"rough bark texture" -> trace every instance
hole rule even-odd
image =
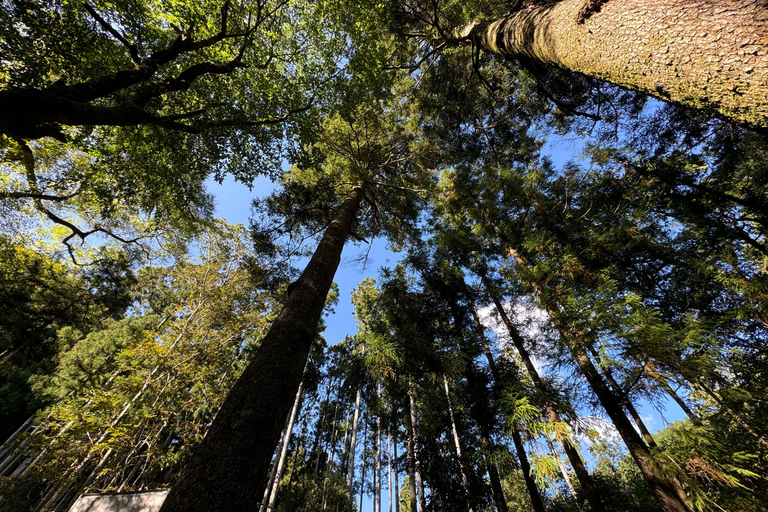
[[[564,68],[648,94],[657,98],[704,110],[745,126],[768,127],[768,56],[768,4],[760,0],[610,0],[602,2],[591,0],[564,0],[551,5],[531,7],[502,20],[479,22],[458,30],[455,35],[458,40],[470,40],[485,50],[512,58],[532,60]],[[596,5],[595,9],[584,11],[585,6]]]
[[[343,247],[359,208],[363,196],[362,187],[355,187],[335,215],[310,261],[289,296],[284,307],[268,332],[253,360],[227,396],[208,433],[173,486],[162,508],[162,512],[238,512],[257,509],[264,490],[271,458],[301,381],[303,368],[308,356],[335,272],[339,264]]]

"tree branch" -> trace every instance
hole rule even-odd
[[[142,62],[135,45],[131,43],[102,17],[100,15],[89,3],[83,3],[84,7],[98,23],[128,49],[132,61],[136,68],[140,67]]]

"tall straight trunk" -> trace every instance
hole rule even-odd
[[[357,437],[357,432],[360,413],[360,404],[361,400],[362,384],[359,384],[357,389],[355,405],[351,435],[349,453],[347,480],[348,493],[350,497],[351,502],[354,502],[353,487],[354,482],[355,460],[355,456]]]
[[[363,453],[361,469],[361,483],[360,490],[359,505],[358,510],[362,511],[363,502],[365,491],[366,463],[366,459],[365,455],[366,451],[366,444],[368,441],[367,435],[368,433],[368,412],[366,409],[366,417],[363,439]]]
[[[321,448],[321,436],[324,425],[327,408],[330,403],[330,397],[332,385],[329,382],[325,400],[326,407],[323,408],[323,402],[321,402],[320,406],[322,410],[321,416],[316,425],[315,438],[313,442],[314,451],[316,456],[314,471],[314,479],[316,482],[319,471],[320,456],[321,452],[324,453],[324,448]],[[334,417],[334,424],[336,420],[336,413],[338,410],[338,400],[336,402]]]
[[[408,462],[407,467],[409,475],[409,490],[410,508],[411,512],[418,512],[418,500],[416,488],[416,461],[414,445],[416,441],[415,436],[415,432],[412,426],[412,422],[409,404],[409,411],[406,415],[407,456],[408,458]]]
[[[584,347],[588,342],[581,333],[572,332],[561,318],[557,310],[555,297],[537,281],[531,284],[535,293],[570,352],[577,365],[614,425],[660,505],[665,512],[691,512],[686,502],[685,493],[676,479],[667,477],[652,456],[647,446],[625,413],[618,398],[607,384],[589,357]],[[527,266],[526,262],[522,257],[510,244],[507,249],[518,265]]]
[[[545,434],[546,441],[554,457],[557,461],[564,481],[569,491],[569,493],[572,498],[576,498],[576,493],[571,480],[569,473],[564,464],[559,453],[556,448],[549,436]]]
[[[382,508],[382,485],[381,481],[382,471],[382,457],[381,459],[382,447],[381,416],[377,411],[376,424],[376,440],[377,444],[376,449],[376,475],[377,487],[375,487],[375,494],[374,498],[377,506],[375,508],[376,512],[381,512]],[[379,404],[381,403],[382,390],[380,381],[377,384],[377,396]],[[380,405],[379,406],[379,411],[381,410]]]
[[[553,4],[525,9],[500,20],[478,22],[458,29],[448,43],[470,41],[482,49],[510,58],[532,61],[563,68],[647,94],[656,98],[713,113],[739,124],[756,127],[768,127],[768,56],[764,49],[768,35],[768,5],[754,0],[731,0],[727,2],[710,0],[563,0]]]
[[[303,273],[295,283],[285,305],[267,333],[254,357],[226,397],[207,434],[172,487],[162,507],[162,512],[239,512],[256,509],[265,484],[271,458],[279,439],[284,420],[288,415],[302,378],[302,370],[309,354],[334,276],[340,262],[341,254],[364,195],[362,186],[355,186],[340,206]]]
[[[397,435],[395,438],[393,445],[393,451],[395,464],[394,465],[394,494],[395,512],[400,512],[400,502],[399,497],[400,493],[399,488],[399,473],[398,475],[396,460],[397,462]],[[411,510],[415,512],[415,508]]]
[[[322,501],[322,506],[321,510],[325,510],[327,503],[327,489],[331,471],[331,469],[334,464],[336,446],[338,430],[338,427],[336,423],[336,415],[334,415],[334,426],[330,444],[328,447],[328,453],[326,457],[326,467],[323,480]],[[337,390],[337,412],[338,410],[338,402],[339,390]],[[347,414],[347,420],[348,422],[349,411]],[[344,444],[342,449],[343,450],[346,444]],[[339,387],[341,387],[341,383],[340,381]]]
[[[330,435],[330,443],[335,443],[336,439],[337,421],[338,417],[339,403],[339,394],[337,389],[336,398],[336,403],[334,409],[334,414],[332,422],[332,429]],[[318,450],[317,458],[315,466],[314,477],[316,481],[319,473],[319,464],[321,457],[319,448]],[[326,443],[328,451],[326,458],[326,464],[331,464],[331,451],[332,445],[328,445],[328,435],[326,435]],[[325,449],[323,449],[323,455],[325,455]]]
[[[505,497],[504,496],[500,478],[496,465],[493,461],[491,455],[492,445],[488,431],[483,423],[479,423],[478,428],[480,432],[480,440],[485,454],[487,468],[492,490],[494,502],[498,512],[509,512]],[[532,500],[535,500],[532,495]],[[536,511],[543,510],[543,508]]]
[[[392,440],[390,432],[390,428],[391,427],[387,426],[387,461],[388,483],[388,492],[389,496],[388,501],[388,512],[393,512],[393,490],[392,453]]]
[[[512,429],[512,436],[515,447],[523,474],[527,489],[529,493],[533,507],[536,512],[544,512],[544,506],[538,486],[536,484],[522,439],[516,421]],[[497,386],[501,384],[501,379],[500,374],[491,350],[473,300],[469,294],[469,290],[462,278],[461,285],[467,296],[468,304],[473,320],[475,331],[479,338],[493,378],[494,382]]]
[[[413,451],[415,474],[415,481],[420,510],[423,511],[426,506],[426,498],[424,490],[423,480],[421,474],[421,464],[418,446],[418,438],[416,428],[416,420],[415,403],[413,389],[413,384],[409,377],[407,393],[409,401],[409,406],[410,426],[412,431],[413,441]]]
[[[681,409],[691,420],[694,424],[700,424],[701,420],[697,414],[692,411],[688,405],[683,399],[669,384],[663,376],[659,375],[655,379],[661,387],[676,403]]]
[[[541,378],[525,346],[523,338],[508,316],[496,294],[490,288],[483,278],[485,290],[492,301],[509,334],[518,353],[536,389],[544,396],[549,396],[547,386]],[[603,512],[605,507],[592,479],[577,449],[571,442],[568,436],[558,430],[557,437],[564,449],[582,487],[588,501],[594,512]],[[545,406],[545,411],[551,423],[563,423],[560,415],[551,403],[547,402]]]
[[[469,494],[469,486],[463,461],[460,442],[456,425],[452,404],[447,376],[443,373],[443,381],[446,398],[447,401],[453,439],[462,480],[463,489],[467,500],[467,507],[469,512],[473,512]]]
[[[603,374],[610,385],[613,389],[615,394],[620,398],[622,404],[634,422],[639,432],[647,444],[651,448],[655,448],[657,445],[652,435],[634,406],[620,384],[616,381],[610,368],[605,367]],[[587,347],[590,353],[597,363],[598,367],[603,366],[601,360],[600,356],[595,347],[591,345]]]
[[[284,441],[277,464],[277,471],[272,484],[272,488],[267,508],[271,511],[275,509],[277,494],[280,482],[287,458],[288,451],[293,427],[301,405],[303,383],[303,379],[300,383],[287,425],[285,429]],[[305,372],[308,365],[308,360],[303,371]]]

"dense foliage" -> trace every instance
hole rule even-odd
[[[768,409],[766,372],[768,323],[768,142],[764,129],[720,108],[714,87],[705,92],[678,77],[691,101],[667,103],[669,86],[645,87],[646,76],[592,74],[520,49],[481,34],[583,5],[574,24],[556,37],[606,28],[621,1],[367,2],[124,0],[109,2],[10,0],[0,3],[0,438],[0,510],[66,510],[80,493],[174,488],[163,510],[244,510],[325,510],[486,511],[767,511]],[[347,240],[365,246],[380,238],[401,253],[399,262],[362,281],[352,293],[356,326],[326,347],[320,335],[337,295],[331,284]],[[250,186],[258,175],[273,179],[271,194],[256,193],[250,229],[215,220],[206,180],[228,177]],[[679,419],[656,432],[646,425],[649,407]],[[768,19],[763,7],[742,2],[734,16]],[[690,37],[690,54],[709,51],[714,62],[722,51]],[[757,52],[749,72],[759,74],[764,56]]]

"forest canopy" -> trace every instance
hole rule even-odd
[[[768,8],[756,1],[666,0],[366,1],[4,0],[0,10],[0,438],[0,511],[67,511],[81,493],[123,493],[170,488],[161,511],[330,510],[486,511],[761,511],[768,502],[768,402],[766,395],[768,264]],[[354,319],[332,313],[341,297],[333,280],[350,273],[349,245],[366,255],[378,244],[398,253],[395,263],[367,271],[351,295]],[[250,219],[248,227],[216,218],[212,184],[227,179],[249,188],[255,200],[237,205]],[[347,330],[342,340],[323,337],[327,324]],[[673,421],[650,425],[648,411]]]

